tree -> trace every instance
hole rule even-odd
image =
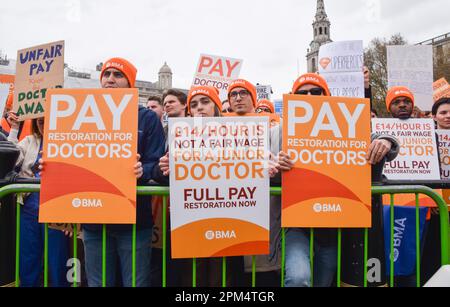
[[[444,45],[439,45],[433,48],[434,61],[434,79],[436,80],[444,77],[448,81],[450,81],[450,42],[448,42]]]
[[[394,35],[388,40],[385,38],[375,38],[370,43],[364,54],[365,64],[368,68],[370,73],[370,81],[372,89],[372,106],[377,112],[380,117],[389,117],[389,114],[386,109],[385,99],[387,91],[388,80],[387,67],[387,46],[392,45],[406,45],[408,41],[399,33]]]

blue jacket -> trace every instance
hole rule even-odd
[[[139,106],[138,121],[138,153],[140,154],[143,167],[143,175],[138,181],[138,185],[146,184],[150,180],[152,179],[153,170],[158,164],[160,159],[164,154],[165,138],[163,128],[161,122],[157,117],[156,113],[141,106]],[[153,227],[151,200],[151,196],[137,196],[137,215],[136,219],[137,225],[137,229],[148,229]],[[130,225],[108,225],[106,229],[118,231],[127,231],[132,229]],[[85,224],[82,228],[92,231],[99,231],[102,229],[102,225],[91,225]]]

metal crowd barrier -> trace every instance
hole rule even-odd
[[[449,264],[448,245],[449,218],[447,205],[440,195],[428,187],[422,186],[376,186],[372,187],[372,195],[390,194],[391,198],[391,207],[390,227],[391,231],[390,254],[393,255],[394,245],[394,194],[416,194],[416,264],[417,286],[420,287],[420,246],[419,223],[419,211],[418,194],[424,194],[433,199],[439,207],[440,219],[441,249],[441,265]],[[162,286],[167,287],[167,221],[166,212],[169,187],[142,186],[137,188],[138,195],[163,196],[162,223]],[[4,186],[0,188],[0,199],[8,195],[16,193],[39,192],[40,184],[23,184],[17,183]],[[16,247],[15,286],[20,287],[19,273],[20,243],[20,205],[17,203],[16,214]],[[342,229],[338,229],[337,248],[337,287],[341,287]],[[44,256],[44,287],[48,287],[48,225],[45,223]],[[134,225],[132,239],[132,286],[136,287],[136,225]],[[106,287],[106,225],[103,225],[102,264],[102,285]],[[285,229],[282,229],[281,260],[281,277],[280,286],[284,287],[285,273]],[[364,229],[364,287],[367,287],[368,239],[368,229]],[[313,277],[314,259],[314,229],[310,231],[310,247],[311,277]],[[394,258],[390,256],[390,286],[394,287]],[[74,226],[73,243],[73,258],[77,259],[77,230]],[[222,287],[226,287],[226,258],[224,257],[222,263]],[[252,260],[252,287],[256,287],[256,271],[255,256]],[[192,259],[193,272],[192,277],[192,286],[195,287],[197,283],[196,268],[196,259]],[[275,187],[271,189],[271,196],[281,196],[281,188]],[[79,278],[76,274],[72,286],[76,287],[79,282]],[[75,261],[74,266],[74,273],[78,272]],[[440,187],[439,182],[434,183]],[[311,280],[311,287],[314,281]]]

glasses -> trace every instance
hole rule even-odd
[[[124,76],[122,72],[118,71],[110,72],[112,71],[105,71],[103,75],[103,77],[108,78],[113,74],[114,78],[124,78]]]
[[[235,91],[230,93],[230,98],[233,99],[237,99],[238,94],[241,98],[246,98],[249,94],[250,93],[246,90],[242,90],[240,91]]]
[[[315,96],[319,96],[323,94],[323,89],[321,88],[313,88],[309,90],[300,90],[295,92],[295,94],[300,95],[308,95],[310,92],[310,94]]]
[[[256,111],[256,113],[271,113],[270,109],[266,108],[258,108]]]

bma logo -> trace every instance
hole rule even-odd
[[[205,232],[205,237],[207,240],[222,239],[234,239],[236,238],[236,234],[234,230],[229,231],[229,230],[224,231],[222,230],[215,231],[209,230]]]
[[[84,208],[94,208],[103,207],[102,202],[100,199],[84,199],[74,198],[72,201],[72,206],[75,208],[83,207]]]
[[[327,204],[315,203],[313,206],[313,211],[317,213],[340,213],[342,212],[341,205],[339,204]]]

